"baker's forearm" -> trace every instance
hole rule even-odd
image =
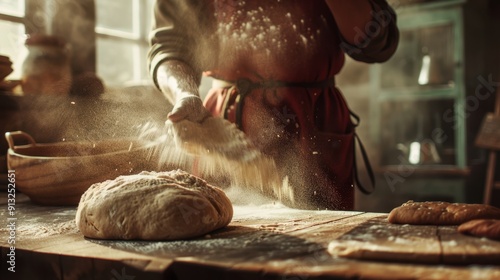
[[[158,84],[161,90],[170,102],[175,103],[180,98],[189,95],[199,96],[198,88],[200,76],[187,64],[178,60],[167,60],[160,65],[156,73]]]
[[[370,2],[367,0],[325,0],[329,7],[334,17],[340,31],[343,37],[348,43],[352,44],[356,43],[356,36],[359,36],[359,30],[365,30],[365,26],[372,20],[372,13],[371,15],[372,8]]]

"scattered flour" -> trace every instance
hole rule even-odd
[[[75,234],[80,233],[73,219],[69,221],[49,224],[45,224],[41,225],[38,223],[33,224],[31,223],[18,223],[16,230],[16,241],[22,241],[41,238],[44,237],[55,236],[63,234]],[[6,229],[1,228],[0,233],[2,233],[8,229],[4,228]]]
[[[320,30],[313,30],[307,26],[307,23],[301,15],[297,15],[290,11],[284,13],[285,19],[273,17],[270,13],[268,9],[273,9],[273,4],[266,5],[266,9],[259,6],[254,7],[253,3],[249,3],[243,1],[236,3],[238,11],[230,14],[224,12],[228,7],[221,7],[216,11],[215,16],[219,20],[216,34],[223,45],[228,44],[233,48],[240,50],[253,49],[253,50],[268,49],[279,50],[286,46],[288,41],[296,42],[294,44],[303,44],[305,51],[309,49],[310,44],[314,43],[321,32]],[[287,30],[293,30],[294,32],[290,38],[290,32],[284,32]],[[288,33],[288,38],[283,35]]]

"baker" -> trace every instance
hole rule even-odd
[[[335,85],[334,77],[342,68],[346,54],[357,60],[369,63],[384,62],[395,52],[399,36],[394,12],[385,0],[328,0],[324,1],[282,0],[252,1],[230,0],[195,1],[157,0],[154,9],[154,24],[151,36],[151,47],[148,55],[150,72],[156,85],[175,106],[167,117],[173,122],[184,120],[201,122],[210,115],[221,116],[237,124],[264,153],[274,158],[283,177],[287,176],[290,189],[282,199],[284,203],[294,207],[312,209],[353,209],[355,172],[354,151],[356,118],[350,111],[341,93]],[[213,78],[213,85],[203,102],[198,89],[202,74]]]

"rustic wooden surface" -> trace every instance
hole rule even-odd
[[[126,241],[109,241],[85,239],[73,223],[76,207],[46,207],[34,205],[25,197],[19,194],[16,198],[16,273],[7,271],[8,237],[10,233],[4,225],[9,217],[6,202],[7,193],[0,191],[0,220],[2,224],[0,231],[1,263],[0,279],[152,279],[280,279],[284,280],[323,279],[500,279],[500,242],[466,236],[457,233],[455,227],[392,225],[387,223],[385,213],[374,213],[330,211],[307,211],[288,209],[277,205],[251,206],[235,206],[235,215],[232,222],[228,227],[197,239],[168,242]]]
[[[361,224],[354,229],[331,242],[328,249],[331,254],[343,257],[372,260],[381,260],[397,262],[459,265],[482,264],[500,265],[500,242],[482,238],[466,236],[457,232],[457,226],[440,226],[422,225],[418,226],[391,224],[386,221],[386,217],[376,217]]]

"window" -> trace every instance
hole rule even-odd
[[[20,58],[22,55],[21,49],[22,49],[25,31],[24,22],[24,12],[25,0],[0,0],[0,34],[2,34],[2,42],[0,45],[0,54],[3,55],[9,56],[12,61],[15,62],[14,67],[14,72],[8,77],[11,79],[16,79],[20,78]]]
[[[146,63],[149,46],[148,37],[152,15],[153,0],[122,0],[118,1],[108,0],[95,0],[96,18],[95,30],[97,37],[96,48],[97,58],[97,74],[104,80],[106,85],[110,87],[116,87],[128,82],[149,79]],[[26,31],[25,24],[37,20],[25,18],[25,6],[35,3],[34,8],[39,6],[39,0],[0,0],[0,32],[2,36],[2,42],[0,46],[0,54],[9,56],[14,63],[14,73],[8,78],[15,79],[20,78],[20,74],[24,49],[24,42]],[[43,17],[43,21],[48,15],[43,15],[43,11],[39,12],[33,12],[34,17]],[[46,3],[57,3],[53,0]]]
[[[122,85],[127,82],[145,80],[149,79],[146,60],[149,47],[148,38],[152,14],[152,9],[154,0],[124,0],[120,1],[100,0],[95,0],[96,8],[97,58],[97,74],[105,81],[107,85],[112,87]]]

